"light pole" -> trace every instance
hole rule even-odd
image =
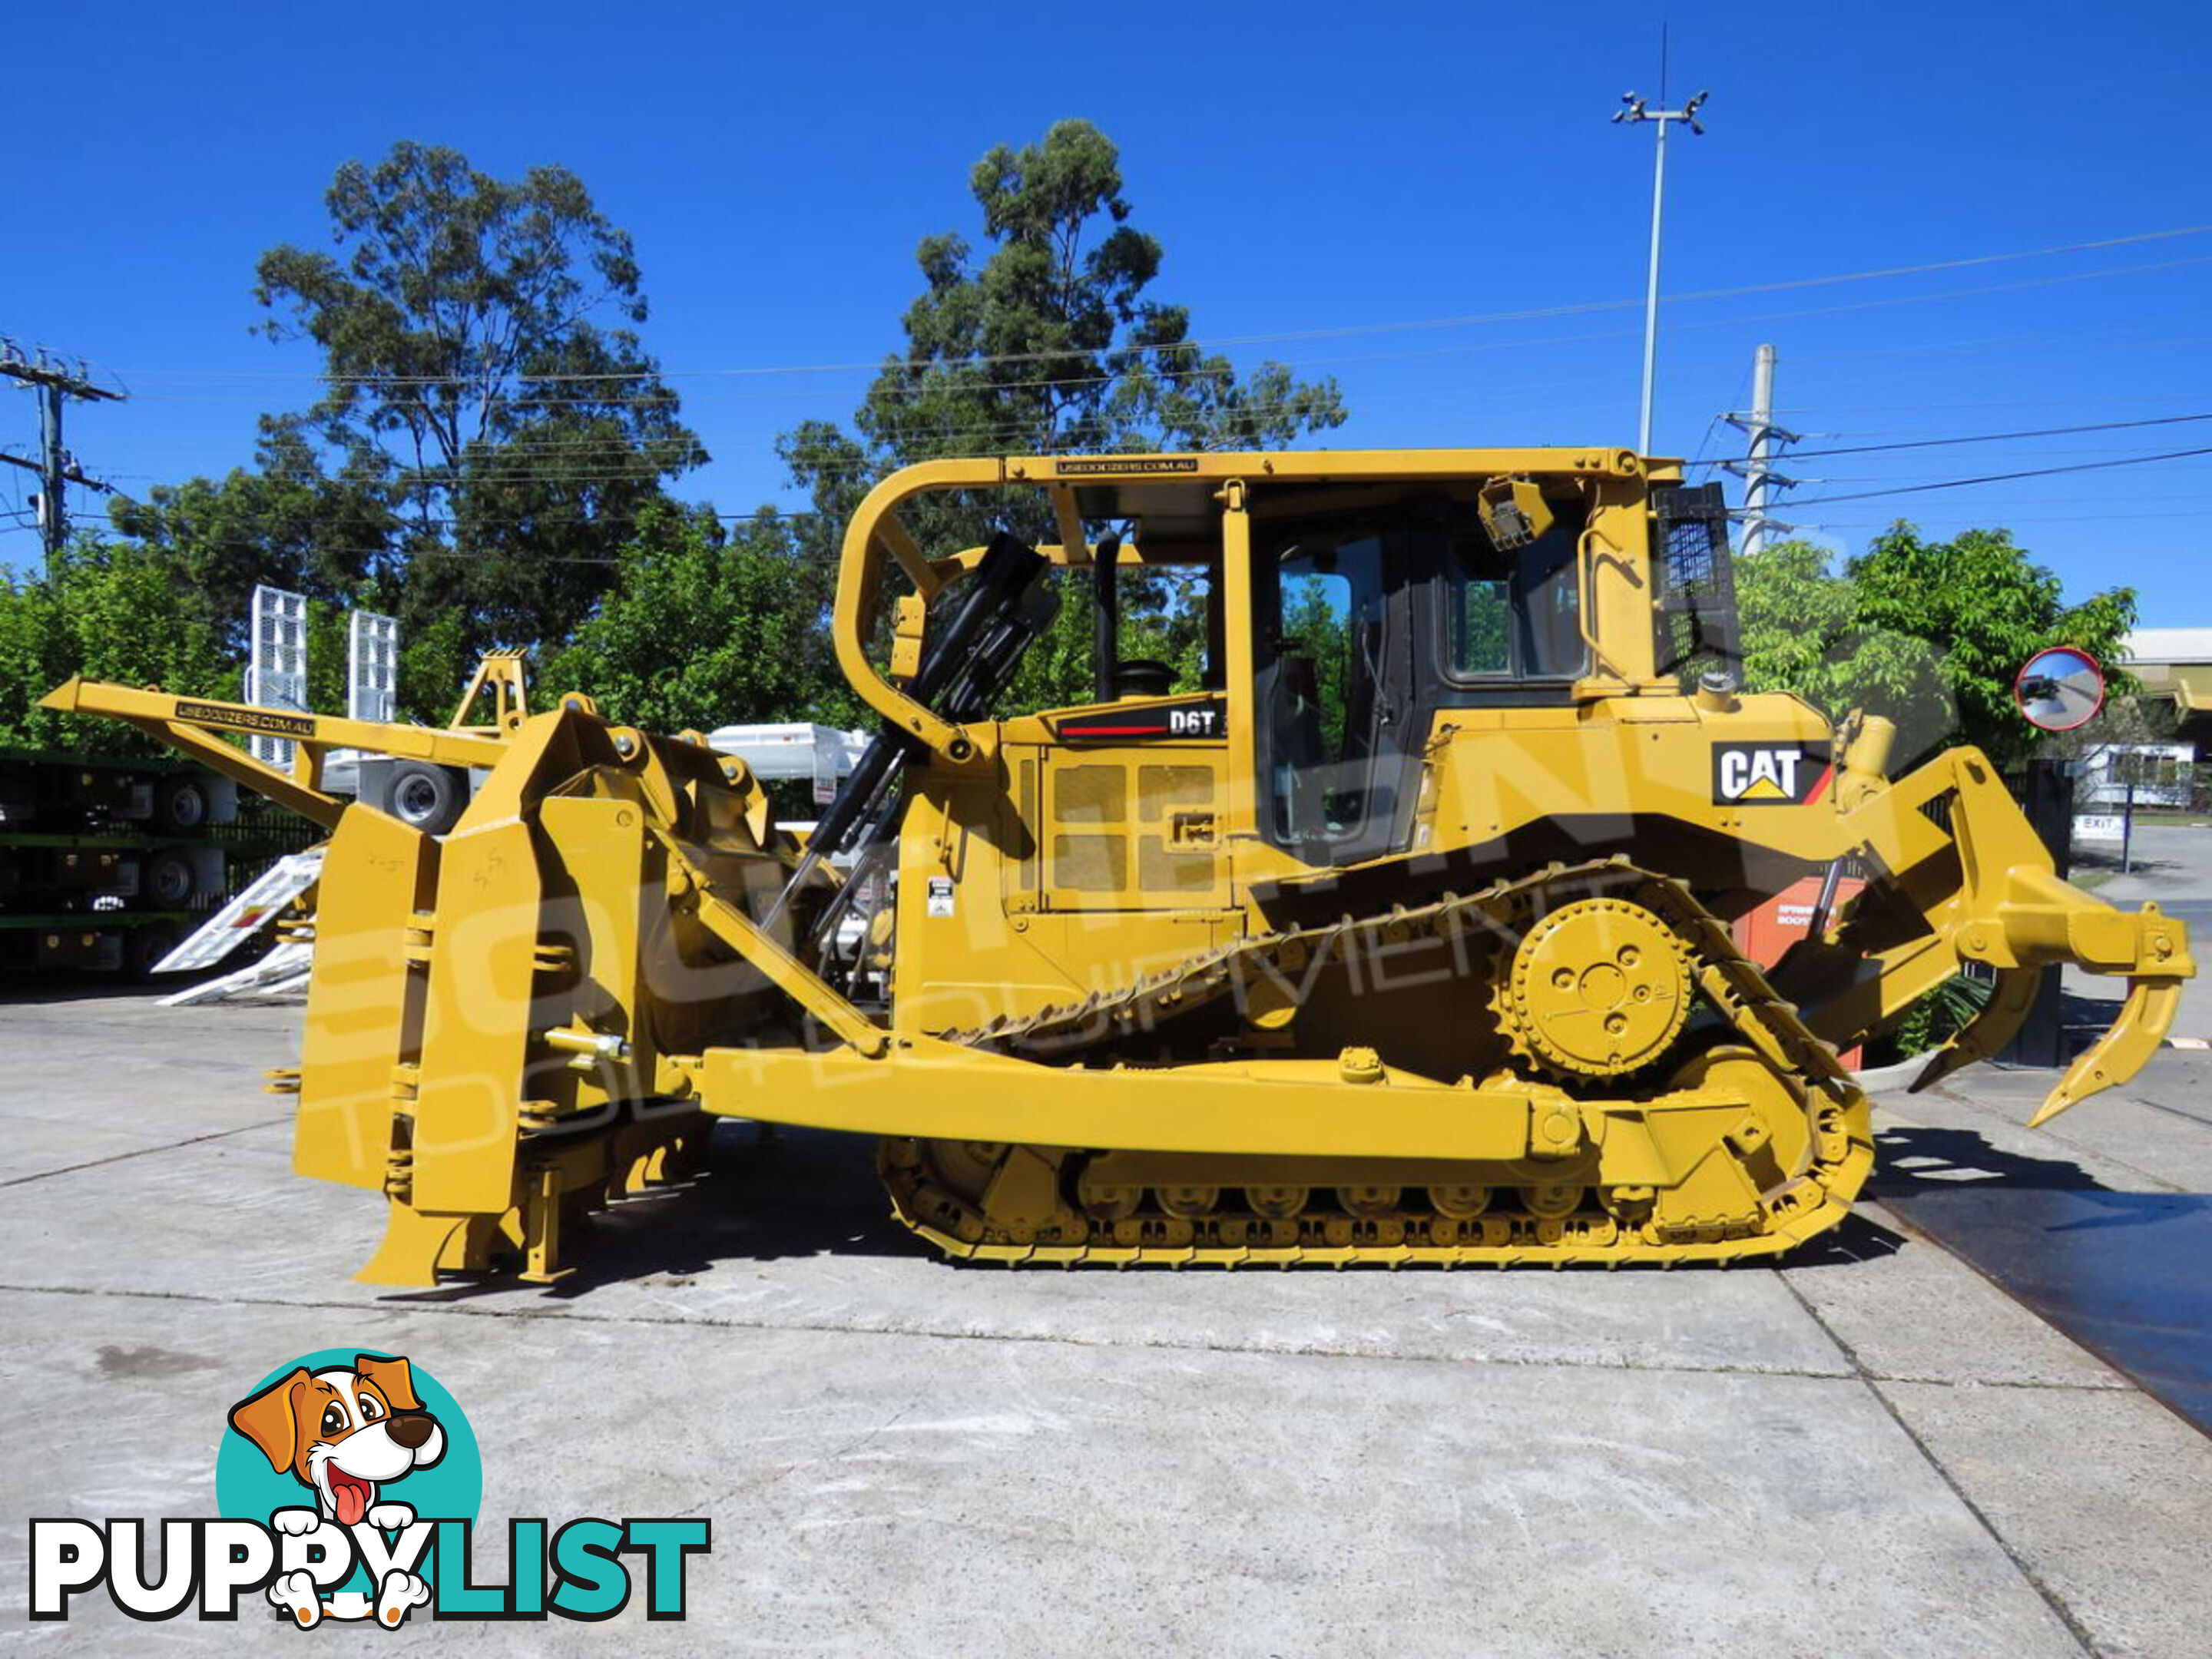
[[[1656,123],[1657,137],[1647,293],[1641,409],[1638,446],[1639,454],[1650,453],[1656,363],[1658,298],[1668,130],[1672,123],[1686,123],[1692,134],[1701,136],[1704,131],[1696,116],[1709,95],[1702,90],[1678,110],[1651,110],[1641,95],[1632,92],[1624,94],[1625,109],[1613,115],[1615,124]]]

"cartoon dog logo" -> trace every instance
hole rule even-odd
[[[228,1421],[266,1456],[273,1471],[289,1474],[315,1494],[316,1508],[278,1509],[269,1523],[280,1533],[305,1537],[327,1521],[350,1529],[364,1521],[381,1533],[404,1529],[416,1521],[411,1505],[382,1498],[383,1489],[414,1471],[437,1464],[446,1449],[445,1431],[416,1397],[408,1360],[359,1353],[354,1365],[313,1371],[301,1366],[232,1407]],[[308,1572],[282,1573],[268,1588],[269,1601],[307,1628],[324,1617],[365,1618],[370,1608],[342,1605],[365,1598],[343,1595],[325,1601]],[[430,1588],[411,1571],[386,1572],[374,1595],[374,1614],[381,1624],[397,1626],[410,1607],[429,1601]]]

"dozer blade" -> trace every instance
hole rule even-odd
[[[434,840],[383,813],[360,807],[345,811],[330,845],[318,898],[317,939],[308,993],[293,1164],[300,1175],[378,1191],[385,1189],[394,1149],[394,1112],[406,1108],[394,1092],[403,1064],[416,1058],[417,1009],[411,988],[422,972],[408,951],[437,883],[440,846]]]
[[[2135,978],[2118,1019],[2092,1047],[2078,1056],[2027,1125],[2037,1127],[2079,1102],[2132,1079],[2163,1044],[2179,1011],[2184,981],[2181,977],[2146,975]]]

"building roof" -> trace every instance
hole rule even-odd
[[[2127,636],[2122,647],[2122,660],[2130,663],[2212,663],[2212,628],[2138,629]]]

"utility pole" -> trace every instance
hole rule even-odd
[[[1642,95],[1631,92],[1623,95],[1624,108],[1611,118],[1615,124],[1656,123],[1657,131],[1647,292],[1638,452],[1648,455],[1651,448],[1660,271],[1668,130],[1673,123],[1685,123],[1693,135],[1702,136],[1704,131],[1696,116],[1710,94],[1701,90],[1679,110],[1650,109]],[[1664,50],[1662,35],[1662,103],[1664,100]]]
[[[1770,529],[1783,528],[1768,517],[1773,489],[1790,487],[1793,482],[1771,470],[1776,443],[1795,442],[1797,435],[1776,426],[1771,420],[1776,353],[1772,344],[1759,345],[1754,360],[1752,407],[1748,414],[1732,412],[1721,418],[1747,434],[1750,452],[1745,460],[1723,462],[1724,468],[1746,478],[1742,552],[1748,556],[1761,552]]]
[[[68,400],[121,401],[125,394],[93,384],[81,361],[74,372],[40,350],[35,359],[27,358],[11,340],[0,339],[0,374],[30,386],[40,400],[40,459],[36,462],[0,453],[0,460],[40,475],[39,527],[49,571],[67,540],[68,520],[65,488],[72,483],[105,493],[112,488],[77,469],[63,442],[63,414]]]

